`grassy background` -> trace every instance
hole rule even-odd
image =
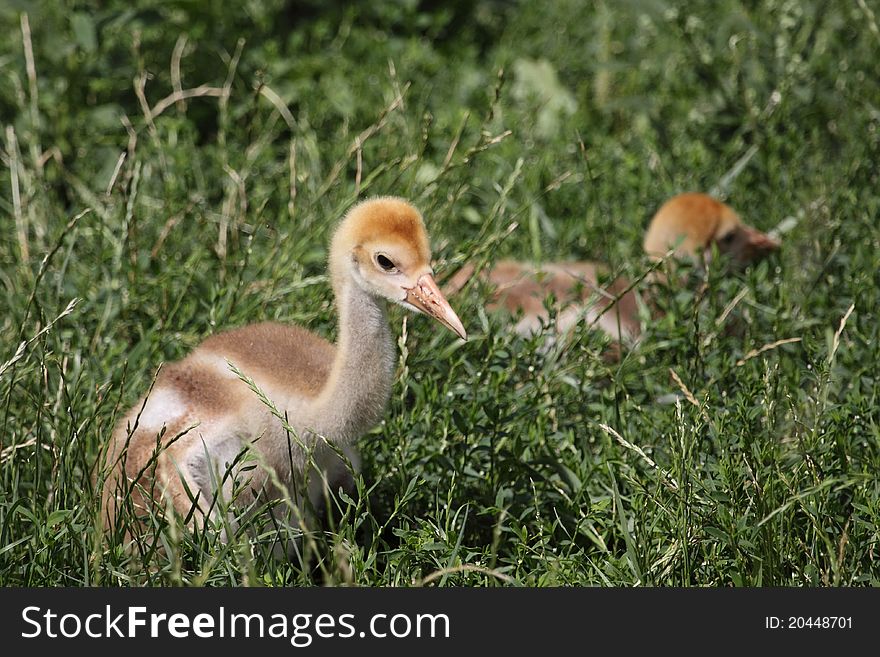
[[[880,427],[877,373],[880,236],[880,11],[869,1],[573,2],[394,2],[351,8],[325,2],[248,1],[237,12],[224,2],[10,1],[0,4],[0,486],[0,583],[6,585],[355,583],[361,585],[879,585]],[[399,375],[385,422],[360,441],[365,461],[359,501],[339,500],[326,529],[305,542],[306,559],[289,563],[270,558],[273,527],[266,512],[228,543],[157,520],[158,537],[127,552],[116,538],[102,540],[89,472],[118,415],[147,389],[160,362],[177,359],[214,331],[264,319],[297,322],[332,338],[335,316],[323,261],[334,222],[356,199],[380,193],[409,197],[425,212],[441,277],[467,258],[596,258],[631,276],[647,270],[639,239],[649,217],[665,198],[680,191],[713,189],[763,230],[792,218],[781,254],[737,275],[714,266],[693,288],[660,293],[666,317],[648,325],[644,341],[617,364],[603,361],[604,337],[583,327],[565,353],[545,353],[540,338],[519,340],[482,309],[483,291],[471,287],[452,300],[472,338],[463,345],[425,319],[390,311],[401,343]],[[763,345],[798,338],[755,355]]]

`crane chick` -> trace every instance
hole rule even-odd
[[[637,296],[629,281],[621,277],[604,285],[598,280],[608,269],[599,263],[570,261],[537,265],[504,259],[479,274],[493,290],[489,309],[502,309],[519,318],[513,330],[525,337],[538,332],[550,321],[545,301],[551,293],[556,301],[556,333],[565,333],[581,320],[594,323],[618,344],[629,344],[636,340],[641,332]],[[744,223],[730,206],[702,193],[684,193],[673,197],[662,205],[650,222],[643,243],[644,252],[654,259],[662,259],[670,249],[678,257],[692,257],[699,254],[710,255],[714,245],[736,264],[743,265],[758,259],[779,248],[778,240]],[[459,291],[475,273],[475,265],[467,262],[446,284],[444,290],[448,295]]]
[[[341,449],[356,470],[360,466],[355,442],[381,420],[391,393],[396,357],[394,341],[386,315],[387,301],[430,316],[466,340],[466,331],[435,282],[427,233],[420,213],[402,198],[384,197],[365,201],[351,209],[333,234],[329,255],[329,270],[338,310],[338,341],[335,345],[299,326],[268,322],[253,324],[209,337],[184,359],[162,367],[151,392],[132,407],[116,425],[104,462],[103,511],[107,528],[114,526],[122,505],[129,503],[141,514],[151,505],[170,506],[183,517],[202,519],[215,512],[220,498],[230,501],[235,484],[240,486],[238,501],[248,504],[264,494],[278,499],[302,487],[313,508],[319,508],[327,488],[350,482],[350,469],[328,442]],[[275,413],[229,366],[230,362],[275,405]],[[242,451],[252,451],[258,467],[240,468]]]

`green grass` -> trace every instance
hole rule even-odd
[[[560,2],[396,3],[354,10],[321,3],[249,2],[234,16],[227,3],[28,2],[20,0],[0,6],[0,177],[0,583],[7,585],[327,584],[388,585],[878,585],[880,427],[878,390],[880,233],[880,14],[870,2]],[[324,529],[301,543],[303,559],[273,560],[274,525],[268,509],[225,545],[214,530],[191,532],[156,518],[157,537],[129,549],[101,533],[91,468],[117,417],[148,388],[159,364],[179,358],[212,332],[263,319],[300,323],[327,337],[335,336],[335,316],[324,268],[327,241],[336,220],[359,198],[388,193],[411,198],[425,213],[441,278],[469,258],[596,258],[633,277],[649,268],[639,248],[646,221],[663,200],[679,191],[715,189],[749,221],[766,230],[795,217],[780,254],[739,274],[726,275],[717,263],[692,288],[659,292],[665,317],[649,324],[643,342],[616,364],[602,360],[605,338],[583,326],[563,354],[510,334],[503,318],[484,313],[485,292],[474,285],[452,300],[472,338],[464,345],[426,319],[390,311],[401,345],[398,377],[384,423],[360,441],[365,461],[358,500],[338,500]],[[183,102],[163,102],[177,88],[199,90]]]

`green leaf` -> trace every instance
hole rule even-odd
[[[85,51],[90,53],[95,51],[97,47],[97,40],[95,26],[93,20],[88,14],[81,12],[77,12],[72,15],[71,20],[71,25],[77,45]]]
[[[70,515],[70,510],[62,509],[64,510],[56,510],[51,513],[48,517],[45,523],[46,528],[50,528],[54,526],[63,521],[66,517]]]

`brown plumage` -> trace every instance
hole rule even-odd
[[[684,193],[673,197],[663,204],[654,216],[647,230],[643,244],[645,253],[655,258],[662,258],[668,250],[675,248],[675,254],[680,257],[691,256],[701,251],[711,249],[713,243],[724,254],[740,265],[745,265],[779,248],[779,241],[743,222],[737,213],[729,206],[703,193]]]
[[[493,291],[489,309],[503,309],[519,318],[514,330],[523,335],[535,334],[550,320],[545,301],[551,293],[556,301],[556,333],[564,333],[581,320],[595,324],[616,342],[626,344],[635,340],[641,331],[636,290],[628,290],[630,282],[621,277],[603,285],[598,280],[607,270],[603,265],[589,262],[564,262],[535,265],[505,259],[480,273]],[[643,245],[645,252],[653,258],[662,258],[672,248],[678,257],[694,256],[701,251],[709,253],[713,244],[736,263],[745,264],[779,248],[779,241],[742,222],[731,207],[705,194],[685,192],[670,199],[654,214],[646,233]],[[443,289],[449,295],[461,289],[474,274],[475,264],[467,263],[449,281]]]
[[[589,262],[571,262],[549,263],[538,266],[511,260],[502,260],[481,273],[481,278],[487,282],[492,291],[492,301],[486,306],[490,310],[502,309],[519,318],[515,328],[516,332],[526,336],[539,332],[550,319],[545,302],[549,295],[554,296],[557,313],[555,329],[559,333],[565,333],[581,320],[593,322],[617,341],[629,342],[638,335],[639,329],[637,299],[632,291],[625,293],[628,283],[625,278],[618,278],[605,285],[599,285],[597,281],[607,270],[601,265]],[[451,295],[460,290],[474,274],[475,266],[468,262],[444,285],[444,293]]]
[[[137,514],[156,502],[160,508],[167,502],[181,515],[201,519],[218,511],[217,497],[228,502],[233,494],[233,481],[242,486],[239,502],[249,503],[261,495],[285,498],[304,491],[313,507],[319,506],[326,490],[352,481],[348,468],[326,441],[340,447],[356,470],[360,461],[353,442],[381,420],[390,394],[396,357],[393,338],[384,312],[387,300],[429,315],[466,339],[464,327],[434,282],[428,240],[420,213],[404,200],[385,197],[355,205],[334,233],[329,254],[329,267],[339,314],[339,342],[335,345],[301,327],[264,322],[210,336],[183,360],[162,367],[151,393],[134,405],[117,424],[106,455],[103,504],[106,525],[113,527],[121,504],[132,503]],[[284,425],[226,363],[231,362],[272,401],[297,435],[290,436]],[[241,451],[248,451],[257,468],[242,468]],[[294,511],[308,516],[308,509],[301,506]],[[273,481],[280,481],[284,490],[278,490]]]

